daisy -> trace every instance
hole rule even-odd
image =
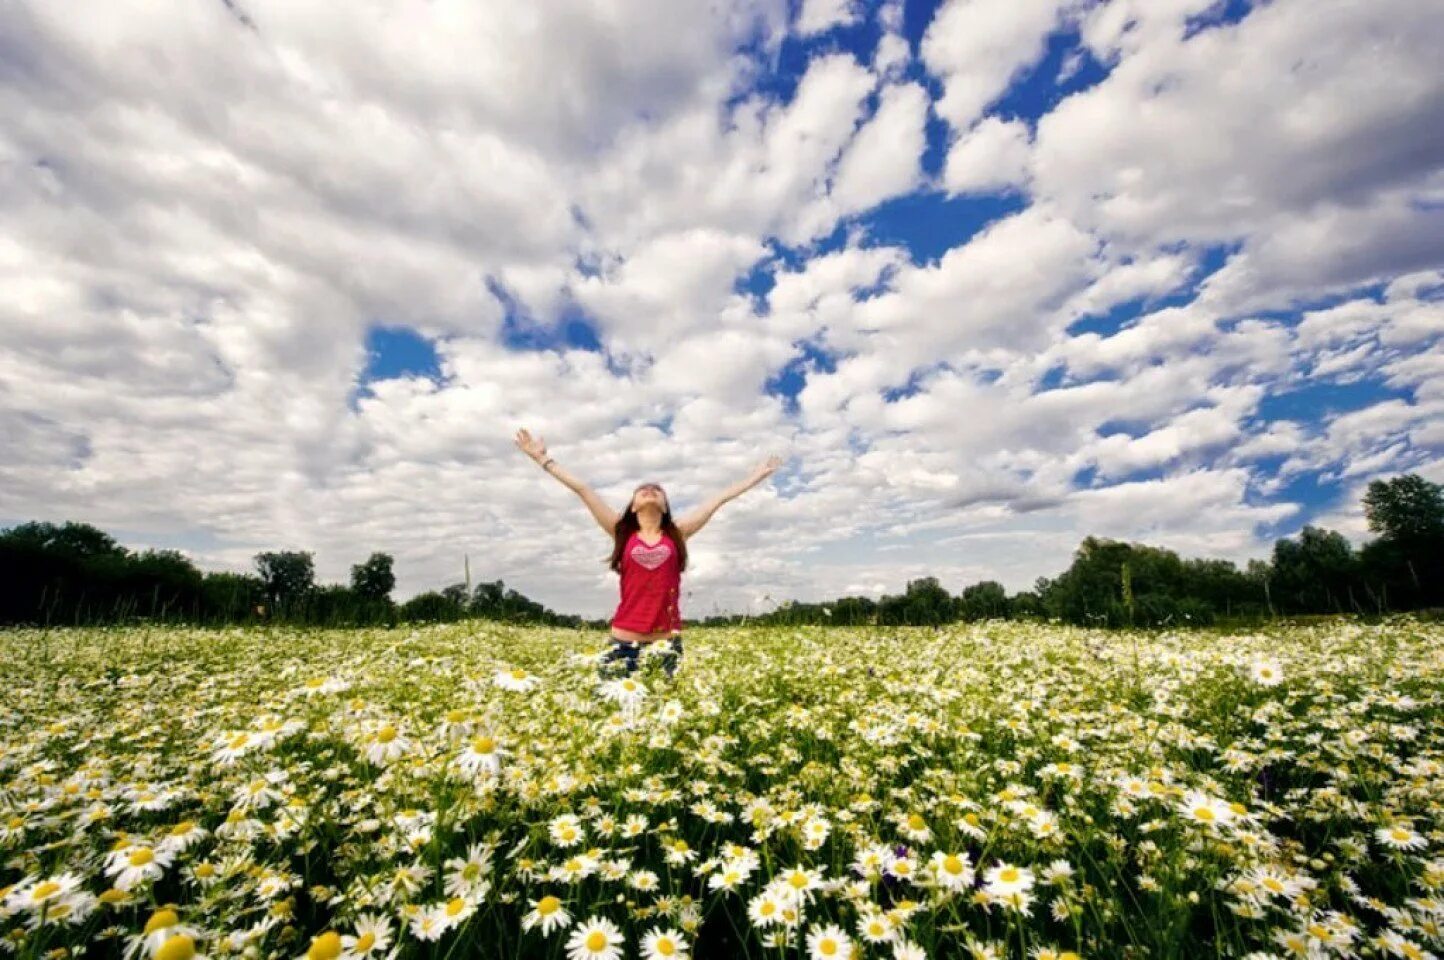
[[[411,749],[413,743],[396,729],[393,724],[387,723],[370,735],[364,742],[363,753],[367,760],[374,765],[383,766],[395,760]]]
[[[1258,659],[1252,662],[1249,668],[1250,679],[1263,686],[1274,686],[1283,681],[1282,669],[1277,659],[1271,657]]]
[[[1427,839],[1414,831],[1410,825],[1401,821],[1389,826],[1381,826],[1374,831],[1374,836],[1380,845],[1396,850],[1402,849],[1409,850],[1422,849],[1428,845]]]
[[[431,909],[417,908],[410,915],[410,931],[416,938],[425,941],[437,941],[448,928],[444,917],[439,915],[437,910]]]
[[[475,912],[476,906],[474,901],[465,897],[457,896],[435,906],[433,910],[439,921],[444,925],[445,929],[450,929],[461,925]]]
[[[659,876],[652,871],[644,869],[640,869],[633,872],[630,876],[628,882],[631,887],[639,891],[646,892],[655,891],[659,886]]]
[[[792,903],[810,903],[814,891],[822,886],[821,868],[805,868],[799,865],[786,871],[771,881],[782,895],[791,899]]]
[[[483,894],[491,887],[486,877],[491,865],[491,849],[482,844],[474,843],[469,846],[466,859],[460,857],[448,859],[444,864],[447,874],[444,891],[449,896],[463,896],[478,890]]]
[[[342,936],[334,931],[326,931],[313,938],[306,952],[300,956],[297,960],[338,960],[344,950]]]
[[[932,832],[925,819],[916,812],[905,816],[900,816],[898,820],[899,831],[908,839],[918,843],[927,843],[932,837]]]
[[[117,888],[128,891],[144,882],[160,878],[175,856],[171,851],[142,845],[127,844],[107,854],[105,873],[115,878],[114,883]]]
[[[1033,886],[1034,878],[1031,870],[997,861],[984,873],[985,889],[989,896],[1003,898],[1016,892],[1026,892]]]
[[[821,847],[826,840],[830,832],[830,826],[825,818],[816,816],[807,818],[799,828],[802,835],[804,848],[810,850],[815,850]]]
[[[380,913],[364,913],[355,920],[355,934],[346,934],[341,937],[344,960],[352,960],[374,953],[383,953],[390,945],[393,932],[392,918]]]
[[[841,960],[852,956],[852,945],[842,928],[830,923],[808,933],[806,940],[809,952],[809,960]]]
[[[859,937],[868,943],[883,943],[892,940],[896,937],[896,924],[884,913],[874,908],[861,913],[858,919],[857,929]]]
[[[173,943],[171,950],[177,952],[182,950],[183,944],[175,941],[179,938],[183,937],[190,941],[193,950],[195,939],[200,938],[200,932],[194,928],[181,923],[176,912],[168,908],[162,908],[153,912],[147,921],[141,933],[128,938],[127,955],[134,956],[143,953],[154,958],[167,943]]]
[[[686,960],[689,956],[689,945],[680,933],[674,930],[651,930],[642,938],[641,947],[643,960],[667,960],[671,958]]]
[[[554,929],[563,929],[571,924],[572,918],[558,897],[548,895],[536,900],[531,901],[532,909],[523,917],[522,924],[525,931],[540,925],[543,936],[549,936]]]
[[[480,735],[473,738],[465,751],[452,762],[468,776],[486,775],[494,777],[500,773],[500,758],[510,752],[501,748],[492,736]]]
[[[260,739],[248,731],[229,731],[218,737],[212,750],[212,760],[223,766],[232,765],[242,756],[260,746]]]
[[[66,872],[59,875],[45,878],[36,878],[16,884],[5,897],[6,912],[13,913],[25,908],[37,913],[55,903],[61,902],[79,887],[82,878],[71,872]]]
[[[930,875],[937,884],[945,889],[957,891],[969,889],[973,885],[974,874],[967,850],[960,853],[948,853],[940,850],[933,853],[928,865]]]
[[[549,834],[553,844],[562,847],[570,847],[581,843],[585,838],[585,831],[579,818],[572,814],[563,814],[552,819],[549,824]]]
[[[776,896],[770,892],[765,890],[750,901],[748,908],[748,916],[754,926],[764,928],[778,923],[781,919],[781,904]]]
[[[156,847],[179,853],[201,841],[209,832],[193,821],[183,821],[170,829]]]
[[[182,933],[171,936],[153,951],[151,955],[151,960],[205,960],[204,956],[197,952],[194,939],[191,935]]]
[[[600,694],[606,699],[614,701],[624,707],[635,707],[648,695],[645,685],[631,677],[623,677],[601,683]]]
[[[918,863],[910,851],[900,855],[893,851],[889,851],[884,862],[884,870],[885,874],[899,880],[912,881],[916,875],[918,868]]]
[[[571,935],[566,944],[569,960],[619,960],[622,954],[619,948],[624,938],[619,928],[608,919],[593,916],[579,926]]]
[[[726,892],[735,892],[747,878],[745,872],[735,866],[725,866],[720,870],[709,877],[708,886],[710,890],[722,890]]]
[[[1177,806],[1178,811],[1184,815],[1185,819],[1213,830],[1234,820],[1236,815],[1231,806],[1225,801],[1196,790],[1187,790]]]
[[[523,692],[533,689],[540,682],[537,677],[520,668],[515,668],[508,670],[502,670],[495,674],[493,681],[496,686],[505,690]]]

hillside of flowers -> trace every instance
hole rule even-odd
[[[1126,633],[1000,621],[935,628],[691,628],[675,679],[649,658],[632,678],[598,675],[602,634],[477,623],[371,631],[108,629],[0,633],[0,950],[15,957],[199,958],[738,957],[1193,958],[1433,957],[1443,952],[1444,625],[1402,620],[1224,632]]]

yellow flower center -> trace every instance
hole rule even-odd
[[[955,855],[948,855],[943,860],[943,866],[946,871],[951,874],[960,874],[963,869],[963,864],[961,859]]]
[[[388,743],[395,739],[397,732],[393,725],[385,725],[377,734],[377,741],[381,743]]]
[[[1194,814],[1197,819],[1205,821],[1214,821],[1215,815],[1211,808],[1205,806],[1201,806],[1194,809]]]
[[[116,888],[110,888],[99,895],[98,899],[102,902],[109,904],[114,904],[124,902],[128,897],[127,893]]]
[[[181,836],[191,831],[195,825],[193,821],[185,821],[174,826],[170,831],[171,835],[176,836]]]
[[[771,900],[764,900],[759,909],[759,913],[763,916],[771,916],[776,910],[776,906]]]
[[[675,943],[669,938],[664,937],[658,939],[655,944],[655,948],[656,952],[664,956],[672,956],[676,954],[677,950]]]
[[[148,935],[160,929],[176,925],[178,921],[178,916],[175,911],[168,909],[160,909],[153,914],[144,927],[144,933]]]
[[[548,916],[560,909],[561,903],[558,897],[549,895],[542,898],[537,905],[537,912],[542,916]]]
[[[235,750],[243,748],[248,742],[249,738],[248,734],[243,732],[237,735],[230,740],[229,745],[230,749]]]
[[[525,670],[518,668],[510,671],[510,674],[513,679],[518,681],[526,679],[528,675]]]
[[[836,941],[830,938],[820,940],[818,948],[820,953],[825,956],[832,956],[838,954],[838,945]]]
[[[586,939],[585,944],[588,950],[595,952],[599,952],[606,946],[606,936],[600,931],[593,931]]]
[[[371,949],[374,945],[376,941],[376,937],[374,933],[368,931],[357,938],[354,949],[357,952],[365,952]]]
[[[807,876],[802,873],[798,872],[792,874],[789,880],[790,885],[797,889],[801,889],[807,886],[808,880]]]
[[[1014,867],[1006,867],[998,873],[998,878],[1004,882],[1015,882],[1020,876],[1018,869]]]
[[[316,677],[307,680],[306,685],[308,688],[317,689],[324,685],[326,678]]]
[[[139,848],[130,854],[128,858],[129,864],[134,867],[138,867],[146,865],[150,863],[154,860],[154,853],[148,848]]]
[[[478,736],[473,741],[472,748],[475,753],[484,755],[492,753],[495,749],[496,744],[494,738],[487,736]]]
[[[466,908],[466,901],[458,896],[448,901],[446,908],[446,915],[453,917],[458,915]]]
[[[53,881],[45,881],[35,887],[32,893],[32,899],[37,901],[45,899],[53,895],[61,889],[60,884]]]
[[[453,723],[459,723],[465,720],[467,715],[466,711],[461,709],[452,709],[446,715],[447,721]]]
[[[168,938],[153,955],[153,960],[191,960],[196,954],[193,938],[183,934]]]
[[[926,822],[919,814],[913,814],[908,817],[907,822],[910,829],[914,831],[921,831],[927,828]]]
[[[327,931],[313,940],[306,954],[307,960],[336,960],[342,952],[342,943],[339,934],[334,931]]]
[[[216,871],[214,866],[209,863],[200,863],[195,869],[195,873],[198,877],[207,878],[214,876]]]

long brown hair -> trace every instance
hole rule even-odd
[[[637,515],[632,506],[637,491],[648,484],[644,483],[635,488],[624,512],[619,518],[614,531],[614,547],[608,563],[610,569],[620,573],[624,547],[631,534],[640,530],[640,523]],[[672,518],[670,507],[670,499],[663,490],[663,495],[665,506],[661,521],[662,532],[670,537],[675,547],[679,564],[679,572],[686,570],[687,552],[685,540]]]

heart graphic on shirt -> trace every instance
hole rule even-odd
[[[663,563],[670,554],[669,548],[664,544],[659,544],[649,548],[644,548],[640,545],[634,547],[631,553],[632,558],[644,567],[650,570],[655,570]]]

